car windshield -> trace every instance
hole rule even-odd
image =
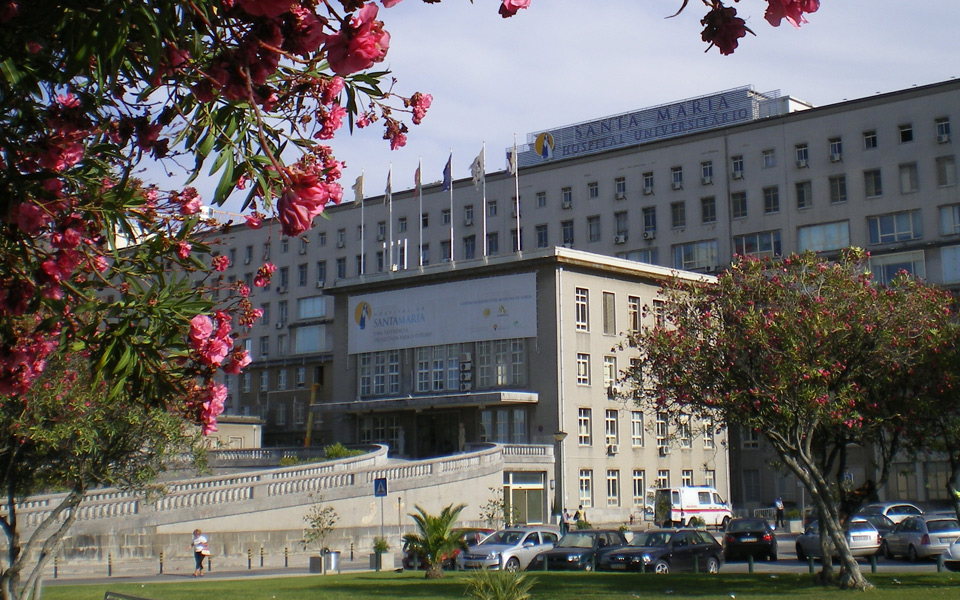
[[[593,548],[594,544],[594,536],[590,534],[578,533],[571,533],[566,535],[557,543],[555,547],[560,548]]]
[[[863,519],[859,521],[852,521],[848,523],[846,529],[852,532],[871,532],[875,531],[875,527],[871,524]]]
[[[645,532],[637,534],[630,542],[629,545],[635,547],[665,547],[669,542],[672,535],[671,532]]]
[[[955,519],[945,519],[943,520],[935,520],[927,521],[927,528],[930,533],[953,532],[960,530],[960,522]]]
[[[884,527],[889,529],[893,527],[894,523],[887,517],[881,514],[862,514],[857,516],[857,518],[867,521],[874,525],[876,527]]]
[[[750,519],[752,520],[735,520],[730,523],[727,530],[728,532],[749,531],[763,530],[765,528],[763,520]]]
[[[484,541],[484,544],[492,544],[515,545],[523,538],[525,532],[521,531],[512,531],[508,530],[506,531],[500,531],[493,534]]]

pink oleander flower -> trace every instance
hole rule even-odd
[[[241,283],[238,288],[238,294],[242,297],[247,299],[250,295],[251,291],[250,287],[243,283]]]
[[[236,0],[236,4],[243,10],[249,14],[255,16],[264,16],[270,18],[275,18],[289,11],[295,3],[295,0]]]
[[[382,3],[385,8],[390,8],[400,3],[403,0],[382,0]]]
[[[200,349],[213,332],[213,321],[205,315],[199,314],[190,320],[191,326],[189,336],[191,348]]]
[[[229,337],[232,330],[232,316],[225,311],[219,310],[215,312],[215,318],[217,326],[215,336],[229,342]]]
[[[203,434],[205,435],[217,431],[216,421],[216,417],[223,412],[224,404],[228,394],[226,386],[220,383],[213,382],[209,382],[209,386],[204,392],[202,399],[202,407],[201,418],[203,425]]]
[[[327,105],[335,103],[337,97],[344,88],[344,78],[337,76],[325,81],[322,96],[322,103]]]
[[[228,257],[224,255],[219,255],[214,257],[212,261],[212,265],[215,271],[222,272],[226,270],[229,266],[230,262]]]
[[[261,228],[263,223],[261,218],[256,214],[250,214],[245,216],[245,221],[248,228],[256,230]]]
[[[29,235],[36,235],[48,223],[49,215],[39,206],[32,202],[22,202],[14,206],[13,211],[13,220],[22,231]]]
[[[390,138],[390,144],[391,150],[397,150],[402,147],[406,145],[407,138],[405,134],[401,133],[397,133]]]
[[[202,362],[209,365],[215,366],[219,366],[229,353],[231,345],[218,337],[214,337],[207,340],[203,347],[198,350]]]
[[[498,13],[504,18],[512,17],[521,9],[525,9],[529,7],[531,0],[503,0]]]
[[[812,13],[818,11],[820,4],[820,0],[768,0],[768,5],[765,15],[765,19],[773,26],[778,27],[784,18],[797,29],[803,23],[808,22],[803,15],[805,13]]]
[[[6,23],[18,15],[19,11],[18,1],[8,0],[5,2],[0,2],[0,23]]]
[[[374,3],[368,3],[362,7],[350,21],[338,32],[328,37],[325,46],[328,61],[332,70],[339,75],[347,75],[370,68],[375,63],[383,61],[389,48],[390,34],[383,30],[383,22],[375,20],[379,9]]]
[[[411,96],[410,103],[413,114],[413,124],[420,124],[426,113],[427,109],[429,109],[433,100],[432,95],[417,92]]]
[[[223,371],[228,374],[236,375],[240,373],[246,366],[250,364],[252,360],[247,350],[238,350],[230,354],[230,361],[223,367]]]
[[[191,215],[199,213],[202,207],[202,201],[196,189],[192,187],[187,187],[180,193],[173,194],[173,201],[180,205],[180,214],[185,215]]]
[[[710,44],[709,48],[716,45],[722,55],[732,54],[737,47],[739,38],[745,37],[747,32],[753,33],[745,25],[745,21],[737,16],[735,8],[718,5],[705,15],[701,22],[705,27],[702,33],[702,39]]]
[[[318,112],[318,120],[322,126],[320,130],[313,136],[318,139],[331,139],[335,136],[335,131],[341,127],[343,119],[347,114],[347,110],[338,104],[334,104],[328,109],[320,109]]]
[[[192,249],[192,245],[188,242],[182,241],[177,243],[177,254],[181,259],[185,259],[189,258]]]
[[[306,171],[299,167],[293,167],[288,170],[290,183],[281,196],[277,204],[278,216],[282,226],[282,231],[286,236],[294,237],[299,235],[310,228],[315,217],[322,213],[327,203],[331,200],[329,191],[326,185],[320,178],[316,172]]]
[[[254,278],[254,286],[263,288],[269,285],[272,275],[276,270],[276,266],[271,263],[266,263],[259,268],[255,277]]]
[[[294,18],[284,37],[283,48],[297,54],[307,55],[315,51],[325,42],[328,37],[324,30],[327,20],[317,15],[312,11],[302,6],[294,6],[290,11]]]

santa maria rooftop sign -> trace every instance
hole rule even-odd
[[[518,148],[518,165],[524,167],[626,147],[696,132],[754,120],[772,113],[763,104],[778,100],[779,92],[761,94],[754,91],[751,85],[738,88],[559,128],[527,134],[527,145]]]

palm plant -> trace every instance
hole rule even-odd
[[[409,550],[416,556],[424,557],[428,565],[425,574],[426,579],[438,579],[443,577],[443,563],[446,558],[453,555],[454,549],[466,550],[466,545],[459,535],[452,532],[452,527],[466,505],[461,504],[457,506],[449,505],[443,509],[439,515],[430,515],[419,504],[415,507],[417,514],[410,514],[417,526],[419,533],[408,533],[403,536],[403,540]]]

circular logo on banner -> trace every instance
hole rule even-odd
[[[356,307],[354,317],[355,321],[361,330],[365,329],[366,324],[366,320],[372,316],[372,309],[368,302],[360,302]]]
[[[553,159],[554,143],[554,138],[550,132],[543,132],[536,137],[535,144],[535,150],[539,156],[545,160]]]

